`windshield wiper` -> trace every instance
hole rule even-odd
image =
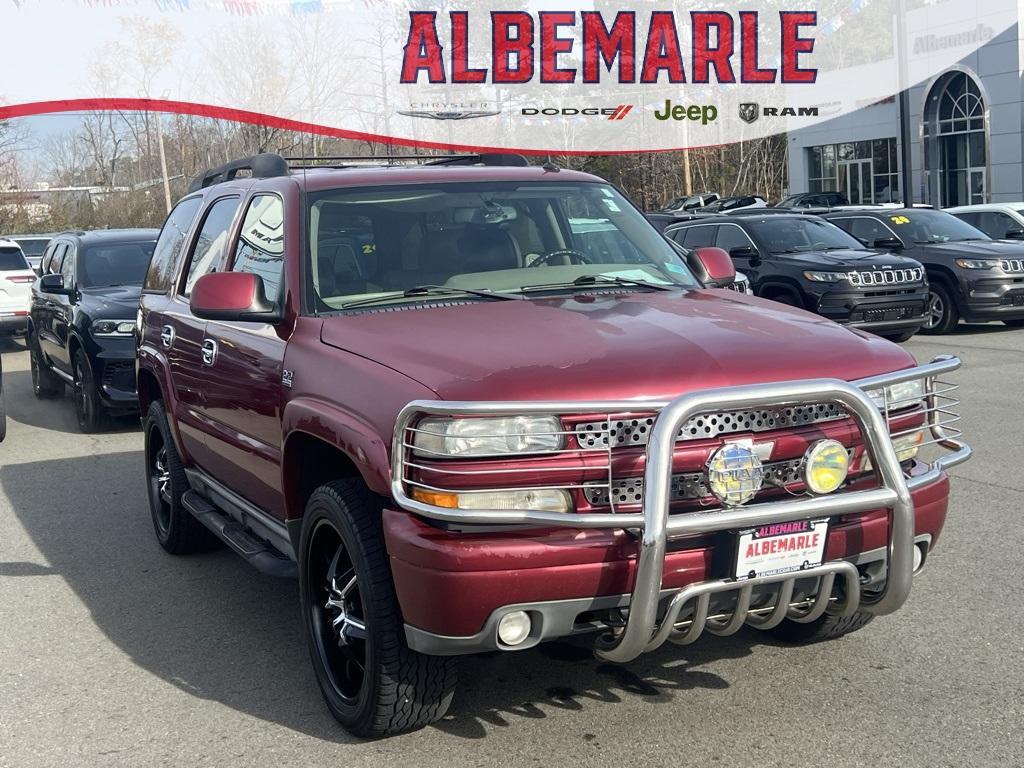
[[[495,300],[523,300],[521,296],[481,289],[464,288],[436,285],[419,285],[400,291],[396,291],[343,303],[339,308],[344,309],[357,307],[406,298],[411,298],[437,296],[470,295]]]
[[[603,284],[642,287],[662,291],[671,290],[673,286],[650,282],[643,280],[618,276],[600,275],[582,275],[569,282],[531,285],[520,287],[524,291],[562,288],[587,287]]]

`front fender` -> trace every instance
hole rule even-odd
[[[352,461],[366,484],[373,492],[385,497],[390,495],[390,464],[388,452],[391,436],[381,436],[373,426],[353,413],[343,410],[331,402],[308,396],[301,396],[289,401],[284,408],[282,423],[286,453],[289,439],[296,434],[308,434],[336,447]]]

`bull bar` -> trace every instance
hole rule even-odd
[[[732,634],[745,622],[767,629],[785,618],[809,623],[827,612],[842,616],[861,610],[880,616],[896,611],[908,599],[913,575],[914,515],[911,490],[935,482],[945,470],[969,459],[972,449],[948,430],[935,377],[959,369],[960,359],[943,355],[924,365],[850,382],[834,379],[797,380],[711,389],[689,393],[671,400],[471,402],[415,401],[405,407],[397,420],[392,451],[392,494],[399,507],[445,524],[625,529],[636,533],[638,540],[637,566],[623,626],[602,638],[595,653],[612,662],[627,662],[669,640],[684,644],[694,641],[705,628],[716,634]],[[641,411],[657,411],[646,449],[641,513],[567,513],[526,510],[457,509],[431,505],[412,498],[406,491],[407,430],[423,415],[472,416],[534,414],[561,415]],[[795,406],[807,403],[830,403],[840,406],[855,420],[879,481],[878,487],[669,516],[673,456],[680,427],[695,415],[719,409],[742,409]],[[886,581],[881,591],[862,597],[856,567],[848,561],[827,562],[805,570],[738,581],[729,579],[694,584],[671,592],[659,623],[659,607],[667,596],[661,586],[667,541],[688,535],[734,530],[795,520],[861,513],[884,508],[890,512]],[[926,420],[932,443],[949,452],[933,460],[924,472],[905,478],[892,441],[887,420],[867,392],[916,379],[923,379]],[[805,609],[790,604],[795,581],[818,577],[818,597]],[[712,594],[736,591],[736,605],[730,618],[714,618],[707,615]],[[753,588],[768,584],[779,585],[773,608],[749,610]],[[845,580],[844,596],[837,601],[830,595],[837,576]],[[684,629],[677,626],[678,616],[692,603],[693,614]]]

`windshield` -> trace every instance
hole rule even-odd
[[[814,217],[793,217],[775,216],[757,220],[749,220],[748,225],[765,245],[770,253],[796,253],[800,252],[843,249],[864,250],[864,246],[856,239],[834,224]]]
[[[17,242],[26,256],[31,257],[37,257],[43,254],[49,242],[49,239],[37,238],[29,238],[23,239],[19,238],[15,238],[15,242]]]
[[[78,285],[83,288],[141,285],[148,269],[150,258],[154,249],[155,241],[142,241],[138,242],[125,242],[88,246],[82,252],[79,268]]]
[[[30,268],[21,250],[17,248],[4,247],[0,249],[0,271],[26,270]]]
[[[901,237],[919,244],[951,242],[974,240],[987,240],[991,239],[982,231],[952,215],[941,211],[927,210],[905,211],[888,217],[890,223]]]
[[[483,182],[329,190],[308,196],[312,285],[322,311],[342,309],[349,305],[372,306],[376,297],[382,302],[430,300],[422,290],[404,297],[402,293],[426,286],[442,286],[447,294],[481,291],[520,296],[540,290],[574,290],[579,285],[614,280],[691,288],[699,286],[681,256],[626,199],[610,186],[600,184],[531,182]]]

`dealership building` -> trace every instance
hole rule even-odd
[[[941,207],[988,202],[1014,202],[1024,200],[1024,43],[1021,38],[1021,21],[999,35],[977,18],[964,25],[934,23],[937,7],[907,13],[907,54],[910,61],[918,63],[937,53],[947,54],[961,48],[966,52],[956,63],[909,89],[909,129],[913,201]],[[840,191],[853,205],[902,201],[900,168],[901,154],[899,98],[893,97],[878,102],[854,105],[855,110],[811,127],[789,131],[789,186],[791,192]],[[864,77],[895,79],[899,67],[894,57],[859,66]]]

